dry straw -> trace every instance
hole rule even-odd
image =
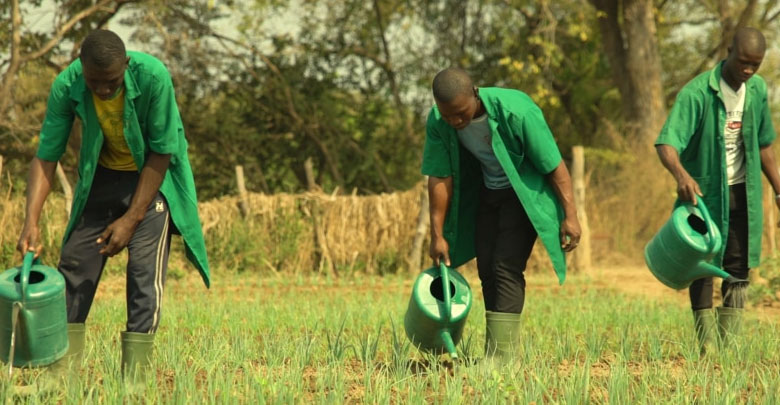
[[[310,269],[339,272],[362,270],[370,272],[381,271],[395,271],[404,266],[405,259],[411,250],[419,209],[419,187],[403,192],[368,196],[346,195],[330,195],[318,193],[264,195],[255,193],[247,193],[248,217],[242,218],[239,208],[240,197],[225,197],[200,204],[200,211],[207,242],[240,241],[249,247],[262,266],[274,272],[285,271],[306,271]],[[238,230],[254,237],[244,238],[235,234]],[[320,215],[315,221],[314,212]],[[279,253],[287,248],[285,255]],[[231,248],[224,253],[230,255]],[[236,260],[239,265],[244,260]],[[320,238],[315,234],[321,232]]]
[[[424,239],[420,263],[407,263],[416,231],[424,183],[406,191],[369,196],[324,194],[320,192],[297,194],[247,194],[248,216],[244,218],[239,208],[240,197],[230,196],[200,203],[200,212],[212,271],[246,271],[277,274],[304,273],[316,271],[338,275],[354,272],[380,273],[403,271],[416,272],[430,264],[427,255],[428,237]],[[601,155],[598,149],[586,149],[587,173],[587,211],[590,220],[594,263],[598,266],[641,265],[643,247],[667,219],[676,196],[674,182],[658,161],[652,150],[642,149],[642,153]],[[0,269],[17,265],[18,255],[14,251],[24,216],[24,196],[10,192],[10,183],[0,185]],[[57,263],[60,243],[66,223],[65,203],[61,193],[54,192],[46,202],[41,220],[45,263]],[[529,270],[549,270],[550,265],[542,246],[537,243],[528,266]],[[173,246],[170,266],[174,271],[192,267],[187,264],[177,237]],[[766,256],[775,254],[770,241],[774,236],[763,238]],[[775,207],[770,200],[765,205],[766,219],[771,220]],[[765,222],[765,233],[769,236],[771,224]],[[122,269],[124,263],[115,263],[116,268]]]

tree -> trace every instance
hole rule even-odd
[[[42,0],[34,0],[22,5],[19,0],[9,0],[0,7],[0,12],[4,21],[8,21],[7,46],[4,60],[0,61],[0,142],[0,154],[9,155],[12,170],[30,158],[34,152],[34,145],[32,141],[37,134],[45,111],[45,103],[48,93],[48,85],[56,74],[77,56],[78,45],[88,31],[105,26],[123,6],[141,0],[126,0],[74,1],[54,0],[52,5],[56,10],[52,30],[43,33],[24,24],[24,11],[42,6]]]
[[[589,0],[598,11],[598,19],[603,47],[607,56],[615,85],[619,90],[622,101],[625,125],[632,139],[644,144],[651,144],[659,132],[666,115],[661,78],[661,62],[658,46],[655,18],[655,8],[652,0]]]

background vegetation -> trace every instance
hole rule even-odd
[[[502,86],[523,89],[541,106],[566,159],[573,145],[585,145],[588,190],[586,210],[593,230],[596,261],[608,263],[641,262],[641,248],[665,219],[674,197],[674,186],[650,147],[680,86],[724,58],[733,32],[742,25],[759,27],[771,46],[760,72],[769,83],[774,115],[779,112],[774,90],[779,77],[777,46],[780,6],[776,0],[457,0],[289,0],[210,0],[206,1],[88,0],[9,0],[0,4],[0,19],[8,29],[0,30],[0,154],[4,157],[2,188],[9,199],[23,195],[26,166],[34,154],[49,87],[55,75],[77,56],[80,42],[89,30],[103,26],[121,32],[130,48],[153,53],[165,62],[173,75],[201,201],[235,195],[234,165],[243,164],[250,193],[300,193],[313,187],[306,178],[305,161],[311,162],[315,186],[328,194],[361,196],[409,190],[422,179],[419,171],[425,119],[432,102],[428,89],[431,78],[441,68],[452,65],[467,68],[480,86]],[[67,177],[74,183],[80,134],[77,122],[62,164]],[[400,214],[414,219],[418,209]],[[19,208],[3,215],[21,216]]]
[[[54,76],[77,56],[79,43],[91,28],[106,27],[121,32],[130,48],[153,53],[166,63],[173,74],[201,197],[209,199],[233,192],[233,165],[244,164],[250,191],[269,193],[302,191],[308,189],[302,162],[311,156],[317,181],[328,193],[336,188],[366,194],[408,189],[420,180],[419,163],[424,135],[424,119],[432,102],[428,89],[434,72],[451,65],[468,68],[479,85],[518,88],[530,94],[542,108],[565,156],[573,145],[585,145],[595,166],[609,165],[603,177],[633,166],[632,158],[642,158],[665,118],[665,112],[684,83],[725,56],[729,38],[738,26],[751,25],[763,30],[771,47],[761,71],[773,90],[778,74],[775,40],[779,31],[777,1],[760,0],[559,0],[430,0],[415,2],[404,0],[250,0],[168,1],[115,0],[111,1],[9,0],[0,4],[0,18],[4,23],[0,43],[0,152],[6,159],[6,168],[18,184],[36,147],[35,138],[43,116],[49,85]],[[73,181],[78,138],[76,131],[63,167]]]

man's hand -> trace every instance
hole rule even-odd
[[[35,258],[38,258],[42,250],[42,244],[40,244],[40,228],[36,225],[30,225],[26,224],[23,229],[17,244],[17,249],[23,256],[30,251],[35,251]]]
[[[111,257],[114,256],[127,246],[134,233],[138,223],[124,215],[109,225],[98,238],[96,241],[97,244],[105,244],[98,253]]]
[[[576,248],[579,242],[581,235],[581,228],[578,220],[576,216],[567,216],[561,224],[560,231],[560,240],[562,249],[566,252],[570,252]]]
[[[430,247],[430,256],[433,260],[434,265],[438,267],[440,264],[440,260],[443,259],[445,265],[449,267],[451,265],[449,255],[449,247],[448,243],[445,238],[441,237],[437,237],[432,239]]]
[[[686,201],[691,202],[695,205],[697,205],[697,201],[696,196],[704,196],[697,182],[687,173],[682,174],[678,180],[677,178],[677,188],[678,198],[682,201]]]

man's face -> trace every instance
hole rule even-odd
[[[129,58],[118,60],[108,68],[99,68],[87,62],[82,64],[83,75],[85,80],[86,86],[97,96],[103,100],[111,99],[124,84],[124,74],[129,62]]]
[[[724,69],[729,78],[734,82],[740,84],[745,82],[751,78],[758,70],[764,58],[765,52],[754,49],[756,47],[735,47],[729,48],[729,53],[724,65]]]
[[[472,92],[459,95],[449,103],[444,103],[436,100],[436,104],[443,119],[451,126],[457,130],[463,129],[470,123],[477,111],[479,106],[479,101],[476,89]]]

